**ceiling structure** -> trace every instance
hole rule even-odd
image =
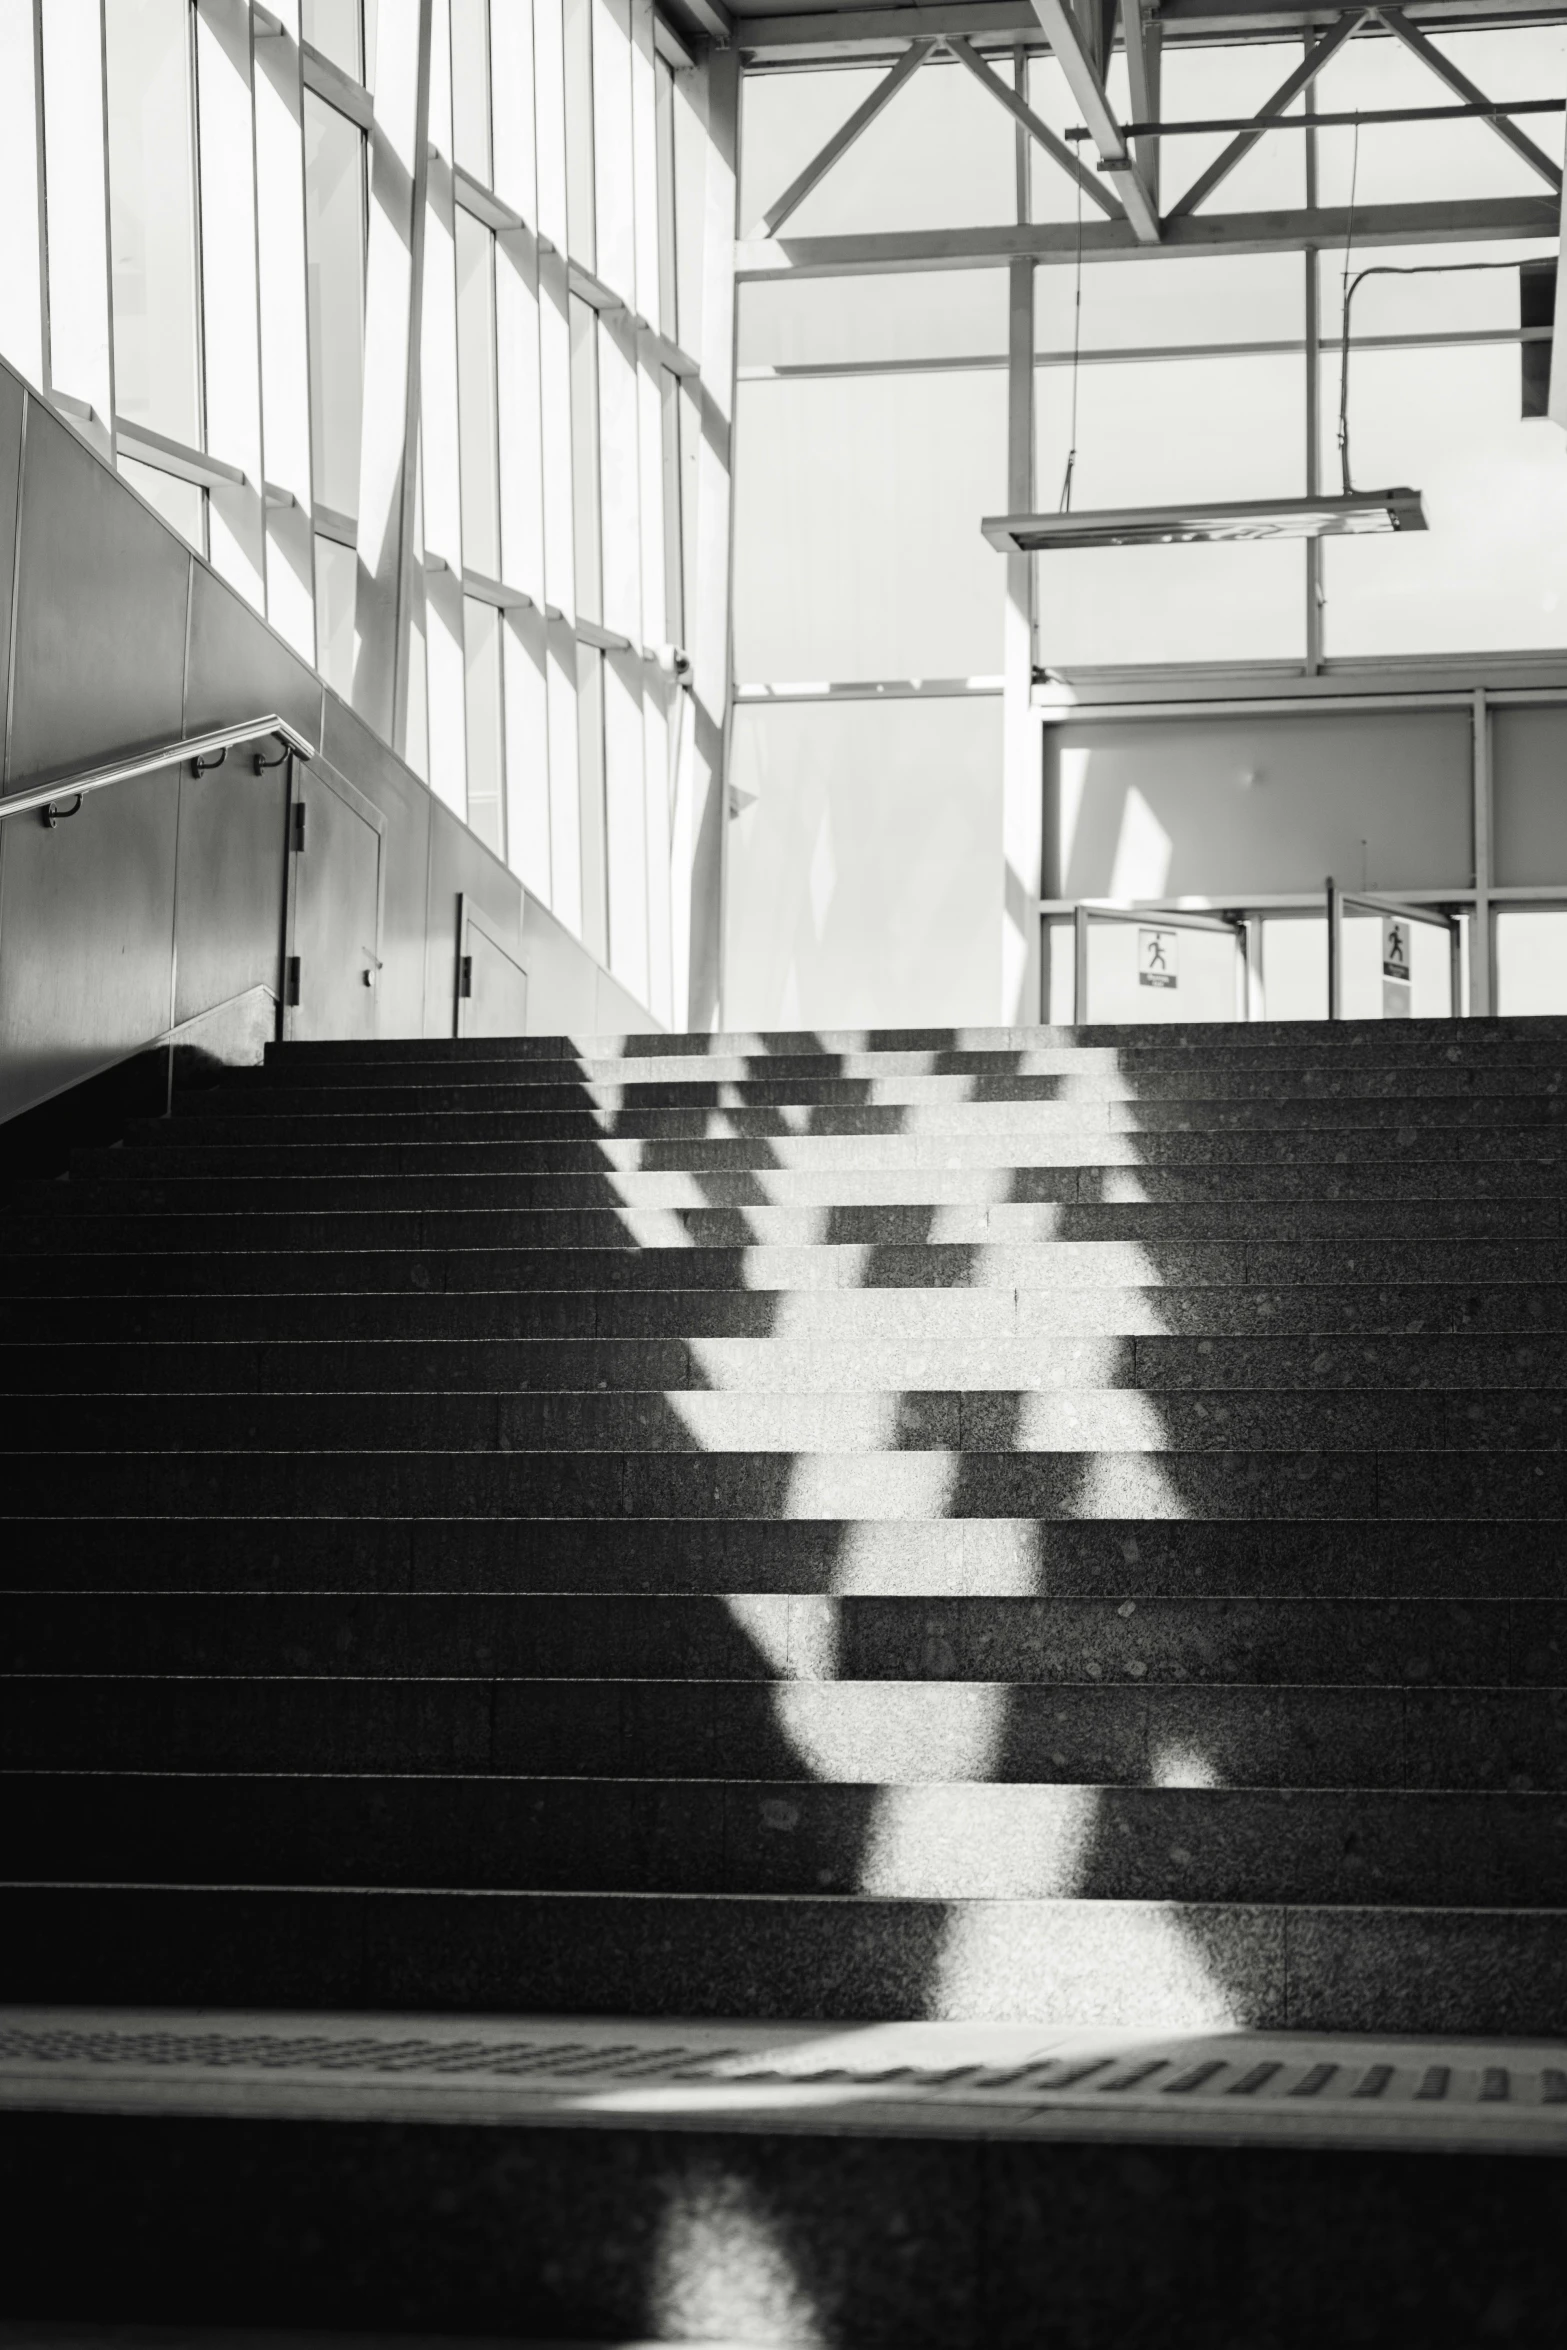
[[[739,0],[740,13],[722,21],[747,70],[852,62],[886,68],[862,101],[758,222],[743,230],[736,257],[739,276],[747,280],[1000,265],[1013,260],[1047,263],[1213,252],[1258,253],[1342,245],[1351,232],[1360,246],[1560,237],[1563,181],[1561,118],[1536,113],[1525,123],[1499,110],[1529,92],[1479,89],[1430,37],[1430,31],[1567,22],[1567,7],[1524,6],[1511,0],[1406,0],[1406,4],[1282,7],[1272,0],[978,0],[895,0],[892,6],[823,9],[808,0],[789,13],[751,13],[755,0]],[[1354,214],[1333,206],[1242,213],[1221,211],[1212,200],[1236,166],[1303,96],[1335,53],[1356,36],[1395,40],[1428,69],[1433,110],[1483,120],[1533,175],[1538,193],[1361,205]],[[943,55],[965,68],[1019,127],[1078,182],[1088,209],[1086,221],[840,236],[788,236],[787,221],[851,145],[926,61]],[[1280,82],[1254,118],[1236,124],[1222,152],[1166,212],[1160,201],[1161,112],[1160,59],[1168,42],[1268,42],[1282,47]],[[1023,96],[1014,61],[1021,50],[1054,53],[1081,121],[1063,137],[1040,119]],[[1107,88],[1115,50],[1124,50],[1131,114],[1120,120]],[[723,0],[679,0],[717,20]]]

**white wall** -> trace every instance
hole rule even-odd
[[[976,698],[740,706],[735,713],[730,772],[739,811],[729,822],[727,1025],[743,1029],[981,1024],[995,1020],[1000,988],[1000,701]]]

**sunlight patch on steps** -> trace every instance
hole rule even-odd
[[[1057,1922],[1051,1902],[951,1902],[926,1995],[926,2014],[938,2019],[978,2013],[995,2017],[1189,2031],[1246,2026],[1245,1994],[1224,1984],[1204,1958],[1179,1904],[1132,1902],[1075,1903]],[[1083,1932],[1083,1908],[1100,1913],[1091,1931]]]
[[[827,2350],[832,2338],[801,2272],[801,2263],[782,2215],[769,2210],[756,2183],[730,2167],[719,2152],[697,2154],[669,2169],[661,2182],[665,2198],[649,2261],[644,2322],[658,2340],[702,2341],[719,2350],[726,2340],[788,2344],[791,2350]]]
[[[1194,1513],[1177,1480],[1157,1451],[1139,1452],[1087,1453],[1080,1456],[1080,1474],[1071,1516],[1078,1520],[1112,1520],[1134,1518],[1165,1521],[1189,1519]]]
[[[796,1679],[778,1682],[772,1693],[774,1721],[808,1777],[833,1784],[883,1786],[883,1795],[896,1797],[922,1785],[993,1782],[1003,1752],[1012,1693],[1009,1685],[976,1683],[923,1684],[918,1709],[904,1704],[905,1684]],[[893,1865],[914,1837],[912,1810],[905,1809],[906,1831],[890,1825],[883,1850],[885,1879],[891,1887]]]
[[[958,1821],[946,1785],[885,1785],[878,1792],[859,1867],[858,1890],[863,1895],[941,1900],[988,1893],[1005,1884],[1009,1869],[1017,1866],[1018,1820],[1006,1810],[991,1817],[967,1805]],[[1064,1784],[1029,1789],[1027,1898],[1066,1899],[1078,1891],[1099,1808],[1099,1791],[1091,1785]],[[989,1748],[969,1776],[993,1783],[1005,1746],[1010,1689],[996,1685],[979,1693],[992,1700],[984,1724]]]
[[[966,1457],[961,1452],[935,1449],[928,1451],[795,1455],[790,1462],[787,1489],[775,1516],[788,1521],[831,1520],[874,1513],[890,1520],[942,1519],[950,1515]]]
[[[1160,1788],[1216,1789],[1226,1785],[1223,1775],[1208,1757],[1187,1741],[1155,1742],[1150,1765],[1150,1782]]]

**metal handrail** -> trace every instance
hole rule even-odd
[[[1418,921],[1448,931],[1450,944],[1450,974],[1452,1017],[1460,1017],[1462,977],[1461,922],[1450,908],[1421,905],[1374,893],[1342,890],[1330,875],[1325,882],[1328,931],[1328,1011],[1330,1020],[1342,1019],[1343,965],[1342,928],[1345,907],[1353,907],[1413,922]]]
[[[1090,923],[1095,920],[1118,921],[1151,928],[1181,928],[1229,935],[1244,947],[1247,933],[1244,915],[1236,913],[1205,913],[1140,909],[1080,899],[1073,908],[1074,936],[1074,981],[1073,1024],[1078,1025],[1085,1021],[1088,995],[1088,943]]]
[[[272,713],[197,735],[187,736],[114,763],[50,781],[0,800],[0,819],[38,809],[50,827],[76,813],[83,799],[94,792],[191,760],[198,768],[220,764],[229,749],[271,735],[284,744],[284,755],[294,755],[309,764],[318,749],[281,715]],[[75,799],[74,807],[61,808],[60,801]],[[282,763],[257,759],[257,767]]]

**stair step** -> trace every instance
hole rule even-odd
[[[1070,1288],[1296,1286],[1306,1283],[1561,1284],[1567,1281],[1567,1240],[1463,1240],[1409,1236],[1327,1241],[1275,1239],[1203,1242],[1063,1241],[1051,1243],[925,1244],[555,1249],[426,1245],[416,1248],[168,1248],[7,1257],[0,1261],[0,1284],[7,1296],[272,1293],[336,1294],[389,1290],[574,1292],[717,1290],[792,1291],[879,1289],[1059,1292]]]
[[[545,1077],[537,1068],[522,1081],[479,1063],[458,1069],[404,1067],[391,1082],[384,1072],[361,1067],[330,1087],[335,1103],[358,1114],[374,1110],[513,1110],[526,1113],[696,1111],[842,1110],[933,1106],[1252,1101],[1548,1098],[1560,1094],[1567,1079],[1567,1055],[1512,1065],[1446,1063],[1349,1068],[1332,1061],[1296,1066],[1214,1065],[1157,1068],[1071,1065],[1052,1072],[793,1074],[749,1070],[735,1078],[693,1073],[652,1079],[624,1068]],[[284,1066],[255,1081],[177,1098],[179,1116],[322,1114],[327,1086],[296,1084]]]
[[[64,1259],[88,1253],[516,1250],[563,1253],[703,1251],[819,1247],[910,1248],[1129,1244],[1152,1249],[1195,1242],[1291,1243],[1313,1239],[1558,1240],[1563,1232],[1563,1203],[1553,1197],[1521,1200],[1155,1204],[998,1203],[981,1206],[719,1207],[674,1211],[623,1206],[591,1210],[451,1206],[416,1210],[367,1202],[350,1209],[303,1211],[275,1203],[265,1211],[241,1208],[104,1210],[75,1204],[69,1215],[19,1214],[8,1225],[8,1249],[19,1255]]]
[[[1154,1164],[810,1169],[784,1166],[732,1172],[642,1169],[593,1173],[423,1172],[255,1173],[245,1154],[224,1154],[230,1171],[190,1172],[188,1150],[147,1148],[75,1154],[69,1180],[15,1186],[12,1196],[20,1212],[61,1218],[81,1214],[312,1212],[348,1210],[683,1211],[786,1209],[977,1209],[1045,1205],[1174,1207],[1265,1203],[1561,1201],[1564,1185],[1563,1161],[1548,1146],[1536,1157],[1483,1165],[1420,1156],[1416,1165],[1382,1158],[1201,1169]]]
[[[817,1346],[909,1344],[932,1348],[1103,1338],[1263,1339],[1290,1333],[1323,1342],[1417,1335],[1491,1334],[1517,1341],[1567,1331],[1567,1283],[1409,1282],[1296,1283],[1283,1288],[1094,1286],[1028,1291],[992,1288],[783,1290],[743,1289],[470,1289],[445,1294],[417,1285],[414,1259],[406,1288],[339,1290],[331,1299],[329,1325],[339,1342],[678,1340],[738,1339]],[[319,1339],[326,1318],[319,1293],[278,1289],[135,1294],[44,1291],[0,1297],[0,1342],[291,1342]]]
[[[1567,1687],[1532,1687],[1082,1681],[1058,1684],[897,1681],[760,1682],[743,1625],[730,1626],[731,1646],[747,1652],[743,1680],[512,1680],[489,1673],[456,1678],[22,1675],[8,1680],[0,1756],[10,1769],[543,1775],[703,1779],[743,1771],[834,1783],[935,1782],[1455,1789],[1526,1792],[1567,1789]]]
[[[1559,1452],[1503,1450],[1457,1454],[1439,1450],[936,1451],[866,1450],[855,1453],[686,1452],[279,1451],[137,1452],[66,1449],[12,1453],[6,1458],[5,1499],[9,1514],[142,1518],[222,1510],[268,1516],[401,1516],[875,1519],[1026,1516],[1042,1519],[1353,1517],[1562,1518],[1567,1515],[1567,1469]]]
[[[858,1383],[844,1390],[503,1392],[488,1387],[408,1394],[371,1391],[79,1395],[42,1390],[12,1397],[0,1438],[0,1457],[49,1451],[134,1453],[162,1457],[247,1452],[517,1454],[789,1455],[801,1459],[882,1452],[986,1455],[1264,1453],[1555,1453],[1567,1442],[1567,1395],[1524,1390],[1401,1390],[1384,1384],[1345,1391],[1095,1388],[1008,1390],[899,1389]]]
[[[634,1141],[685,1144],[717,1139],[981,1140],[1007,1157],[1014,1136],[1094,1141],[1109,1134],[1184,1132],[1243,1135],[1282,1131],[1353,1132],[1365,1129],[1462,1133],[1475,1126],[1514,1129],[1531,1137],[1560,1131],[1567,1114],[1567,1095],[1543,1092],[1505,1097],[1289,1097],[1058,1101],[786,1108],[546,1110],[478,1106],[462,1089],[424,1094],[413,1107],[401,1089],[366,1089],[347,1107],[326,1111],[314,1092],[293,1103],[279,1089],[231,1099],[226,1089],[201,1097],[202,1111],[169,1121],[172,1138],[188,1132],[194,1144],[350,1143]]]
[[[1567,1162],[1561,1127],[1491,1121],[1478,1125],[1410,1125],[1389,1120],[1345,1127],[1264,1127],[1236,1130],[1189,1125],[1144,1131],[1030,1129],[1006,1134],[771,1132],[760,1138],[737,1132],[643,1139],[603,1131],[572,1138],[461,1136],[449,1121],[409,1121],[418,1131],[402,1136],[371,1120],[358,1135],[322,1119],[317,1139],[305,1139],[296,1120],[267,1135],[243,1120],[227,1137],[211,1122],[160,1120],[131,1128],[124,1156],[126,1167],[189,1174],[255,1173],[257,1145],[265,1139],[265,1167],[282,1182],[295,1173],[589,1173],[605,1178],[617,1171],[706,1173],[978,1171],[993,1181],[998,1169],[1023,1180],[1032,1168],[1124,1167],[1241,1168],[1404,1165],[1421,1169],[1446,1161],[1467,1165],[1520,1164],[1560,1171]]]
[[[555,1519],[542,1540],[533,1521],[517,1518],[324,1516],[280,1521],[216,1511],[139,1519],[9,1515],[0,1549],[0,1587],[26,1591],[234,1591],[563,1593],[959,1597],[1103,1597],[1254,1596],[1260,1589],[1300,1597],[1567,1598],[1567,1525],[1522,1517],[1464,1523],[1436,1516],[1403,1519],[1053,1520],[954,1518],[892,1521]]]
[[[827,1784],[799,1779],[663,1780],[422,1777],[71,1775],[32,1771],[7,1778],[0,1864],[7,1882],[127,1882],[465,1890],[869,1897],[873,1899],[1359,1903],[1497,1908],[1549,1906],[1567,1860],[1567,1811],[1556,1794],[989,1784]]]
[[[898,2020],[916,2001],[926,2017],[1212,2027],[1244,2011],[1258,2029],[1554,2034],[1567,1970],[1567,1911],[1011,1900],[955,1902],[845,1897],[358,1892],[174,1887],[21,1887],[0,1894],[0,1998],[25,2001],[387,2009],[406,2012],[779,2016]]]
[[[877,1388],[911,1394],[1000,1391],[1033,1396],[1080,1390],[1139,1390],[1151,1398],[1228,1391],[1360,1395],[1370,1391],[1475,1392],[1491,1413],[1511,1411],[1521,1390],[1541,1414],[1554,1412],[1553,1393],[1567,1388],[1567,1337],[1429,1332],[1232,1339],[1157,1335],[1054,1338],[1047,1348],[1034,1339],[883,1335],[860,1345],[848,1338],[544,1338],[308,1339],[250,1342],[229,1338],[0,1342],[0,1394],[55,1398],[50,1427],[83,1425],[58,1407],[63,1397],[401,1395],[503,1394],[596,1396],[662,1390],[685,1416],[691,1396],[817,1395]]]
[[[1199,1021],[1162,1023],[1154,1032],[1147,1023],[820,1030],[617,1033],[476,1039],[433,1045],[429,1039],[336,1040],[268,1047],[267,1063],[312,1060],[325,1064],[440,1057],[545,1059],[580,1056],[640,1060],[650,1055],[699,1061],[711,1055],[756,1057],[835,1055],[845,1053],[1012,1053],[1061,1048],[1239,1051],[1317,1043],[1345,1058],[1432,1048],[1478,1054],[1567,1038],[1567,1015],[1464,1019],[1422,1018],[1399,1023],[1396,1029],[1383,1020],[1223,1022]]]
[[[450,1041],[404,1040],[400,1052],[381,1042],[328,1054],[318,1045],[269,1046],[263,1070],[245,1073],[242,1083],[332,1087],[362,1083],[486,1080],[521,1084],[596,1081],[709,1082],[838,1078],[1036,1076],[1101,1072],[1130,1075],[1177,1070],[1434,1069],[1469,1071],[1563,1065],[1567,1058],[1562,1029],[1531,1021],[1485,1040],[1466,1022],[1461,1029],[1392,1031],[1370,1022],[1354,1040],[1311,1023],[1274,1024],[1265,1042],[1232,1041],[1211,1027],[1200,1041],[1165,1043],[1163,1030],[1124,1031],[1122,1044],[1036,1040],[1052,1032],[1033,1030],[1020,1045],[812,1050],[797,1036],[764,1053],[733,1049],[730,1040],[713,1038],[713,1050],[697,1054],[674,1049],[682,1040],[663,1037],[643,1053],[618,1053],[541,1038]],[[520,1042],[545,1048],[520,1055],[511,1048]]]
[[[0,1598],[0,1649],[12,1674],[431,1678],[452,1676],[693,1681],[1080,1684],[1342,1683],[1351,1667],[1357,1684],[1567,1686],[1567,1600],[1309,1597],[1273,1592],[1265,1564],[1248,1597],[920,1597],[740,1594],[727,1606],[715,1595],[417,1593],[340,1595],[304,1590],[95,1594],[30,1593]]]

